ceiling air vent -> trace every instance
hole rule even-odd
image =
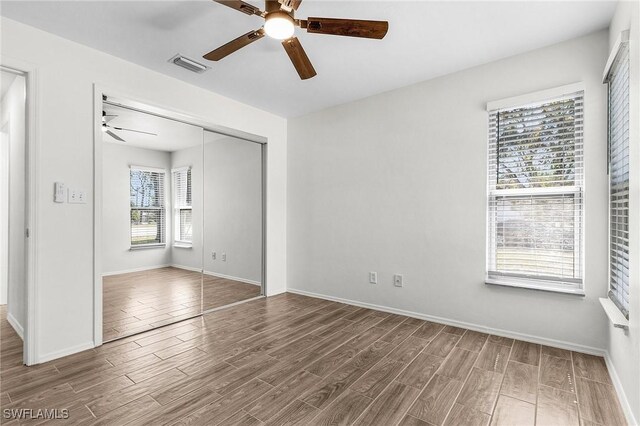
[[[179,54],[177,54],[168,61],[183,68],[196,73],[202,73],[211,68],[202,64]]]

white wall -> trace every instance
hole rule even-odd
[[[9,321],[21,336],[25,324],[26,292],[26,270],[25,261],[26,257],[25,232],[25,114],[25,99],[26,93],[24,77],[19,76],[15,79],[2,101],[0,125],[8,124],[9,144],[8,152],[9,156],[9,175],[8,218],[9,222],[8,243],[8,312]]]
[[[148,103],[166,107],[216,124],[267,137],[269,142],[267,203],[268,233],[267,291],[270,296],[286,290],[286,120],[277,116],[240,103],[67,40],[3,17],[0,21],[2,62],[7,58],[30,64],[37,70],[37,115],[35,123],[37,149],[34,154],[38,164],[36,276],[38,290],[36,303],[39,322],[36,326],[37,360],[50,359],[91,346],[94,336],[93,277],[93,204],[54,204],[52,200],[53,182],[61,181],[71,185],[86,185],[89,199],[93,197],[91,186],[93,171],[94,82]],[[204,74],[202,78],[212,78],[212,74]]]
[[[606,317],[597,299],[607,293],[607,242],[606,91],[600,80],[607,55],[607,33],[603,31],[594,34],[298,118],[288,121],[288,288],[413,312],[481,327],[501,330],[525,338],[594,351],[605,349]],[[484,284],[485,268],[487,161],[487,102],[582,81],[585,86],[585,128],[586,246],[585,297]],[[404,274],[404,288],[394,288],[391,277],[396,273]],[[368,271],[378,271],[378,285],[368,284]]]
[[[261,145],[235,138],[220,138],[209,132],[205,132],[204,159],[204,196],[205,226],[204,267],[205,271],[255,282],[261,282],[262,248],[262,206]],[[217,252],[216,260],[212,259],[211,252]],[[226,261],[222,260],[222,253],[226,253]]]
[[[635,418],[635,424],[640,421],[640,133],[640,35],[639,31],[640,15],[638,2],[619,2],[609,30],[609,45],[611,49],[621,31],[630,29],[630,173],[630,198],[629,207],[630,219],[629,223],[630,239],[630,325],[628,333],[609,325],[607,331],[607,344],[610,360],[610,366],[614,370],[626,397],[623,406],[627,412],[628,419],[631,412]]]
[[[8,250],[9,248],[8,241],[9,201],[9,128],[8,123],[4,125],[0,123],[0,217],[0,305],[6,305],[8,297]]]
[[[204,273],[218,274],[256,283],[262,281],[262,178],[261,145],[232,137],[220,137],[222,136],[205,130],[204,135],[204,147],[196,147],[172,152],[172,167],[192,166],[192,191],[194,231],[193,249],[172,248],[172,265],[201,269],[204,260]],[[227,256],[227,261],[221,260],[224,252]],[[212,258],[212,252],[216,252],[216,260]]]
[[[129,271],[155,268],[171,264],[171,218],[170,209],[167,209],[167,243],[165,247],[161,248],[156,247],[147,249],[130,250],[130,165],[158,168],[166,170],[166,202],[170,203],[171,187],[170,183],[171,161],[171,152],[146,149],[110,143],[103,143],[103,152],[102,235],[102,270],[103,274],[123,273]]]

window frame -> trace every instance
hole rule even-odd
[[[492,115],[505,110],[538,106],[544,103],[581,96],[583,104],[582,119],[582,135],[578,138],[584,153],[584,102],[585,92],[583,82],[571,84],[487,103],[487,180],[486,211],[487,215],[486,226],[486,249],[485,284],[531,289],[584,296],[585,291],[584,237],[585,233],[584,162],[583,158],[580,180],[576,185],[541,188],[493,189],[489,180],[492,175],[491,167],[497,167],[497,161],[492,163],[492,149],[498,149],[497,132],[494,138],[490,127]],[[575,221],[580,224],[580,230],[574,234],[574,255],[579,263],[579,278],[545,277],[540,275],[536,277],[528,274],[502,273],[495,271],[491,271],[492,262],[495,257],[497,239],[493,237],[495,219],[491,216],[497,213],[492,210],[492,202],[496,202],[498,197],[537,196],[570,195],[581,198],[579,208],[574,207]]]
[[[133,171],[156,173],[162,176],[162,205],[150,207],[139,207],[131,206],[131,201],[129,201],[129,243],[131,251],[166,247],[167,221],[167,205],[166,188],[167,174],[165,169],[145,166],[141,166],[129,165],[129,191],[131,191],[131,175]],[[131,219],[131,213],[135,210],[153,210],[161,212],[160,216],[162,221],[160,227],[161,231],[161,241],[157,242],[141,244],[133,244],[133,229]],[[130,200],[131,195],[129,195]]]
[[[172,184],[172,202],[174,227],[173,238],[173,246],[179,248],[193,248],[193,232],[191,241],[187,240],[182,240],[180,235],[181,229],[181,213],[184,209],[193,212],[193,201],[191,198],[191,205],[178,206],[178,195],[176,174],[187,171],[187,174],[189,183],[186,185],[192,185],[192,166],[183,166],[171,170]],[[191,187],[192,192],[191,197],[193,196],[193,188]],[[192,224],[193,222],[193,216],[192,218]]]
[[[620,301],[616,296],[616,292],[612,289],[612,237],[612,202],[611,197],[612,193],[611,170],[611,114],[610,79],[617,64],[620,54],[624,54],[623,49],[626,49],[627,61],[627,72],[630,72],[629,29],[621,32],[615,42],[612,50],[606,64],[603,74],[602,82],[607,85],[607,160],[608,194],[608,248],[607,252],[608,258],[608,264],[607,285],[608,287],[607,298],[627,321],[629,320],[629,311],[630,305],[625,306],[624,301]],[[626,200],[627,204],[627,233],[629,238],[630,231],[629,229],[630,213],[629,207],[630,195],[630,181],[627,176],[627,196]],[[627,85],[626,90],[628,95],[631,96],[630,80],[627,80]],[[630,283],[627,277],[626,287],[631,293]],[[630,157],[627,156],[627,170],[631,165]],[[627,253],[629,253],[630,247],[629,241],[627,241]],[[627,136],[627,149],[629,149],[630,140]],[[630,114],[630,104],[627,107],[627,114]],[[627,269],[631,259],[627,258]],[[627,133],[631,130],[628,126]]]

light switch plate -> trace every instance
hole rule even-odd
[[[54,202],[57,203],[64,203],[66,198],[66,186],[64,183],[60,182],[55,182],[54,185]]]

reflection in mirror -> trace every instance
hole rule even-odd
[[[204,250],[203,307],[205,311],[257,297],[262,294],[263,274],[262,148],[260,144],[211,132],[204,131]]]
[[[129,109],[105,101],[103,105],[102,187],[103,340],[107,341],[144,331],[198,315],[202,312],[202,149],[203,128]]]

